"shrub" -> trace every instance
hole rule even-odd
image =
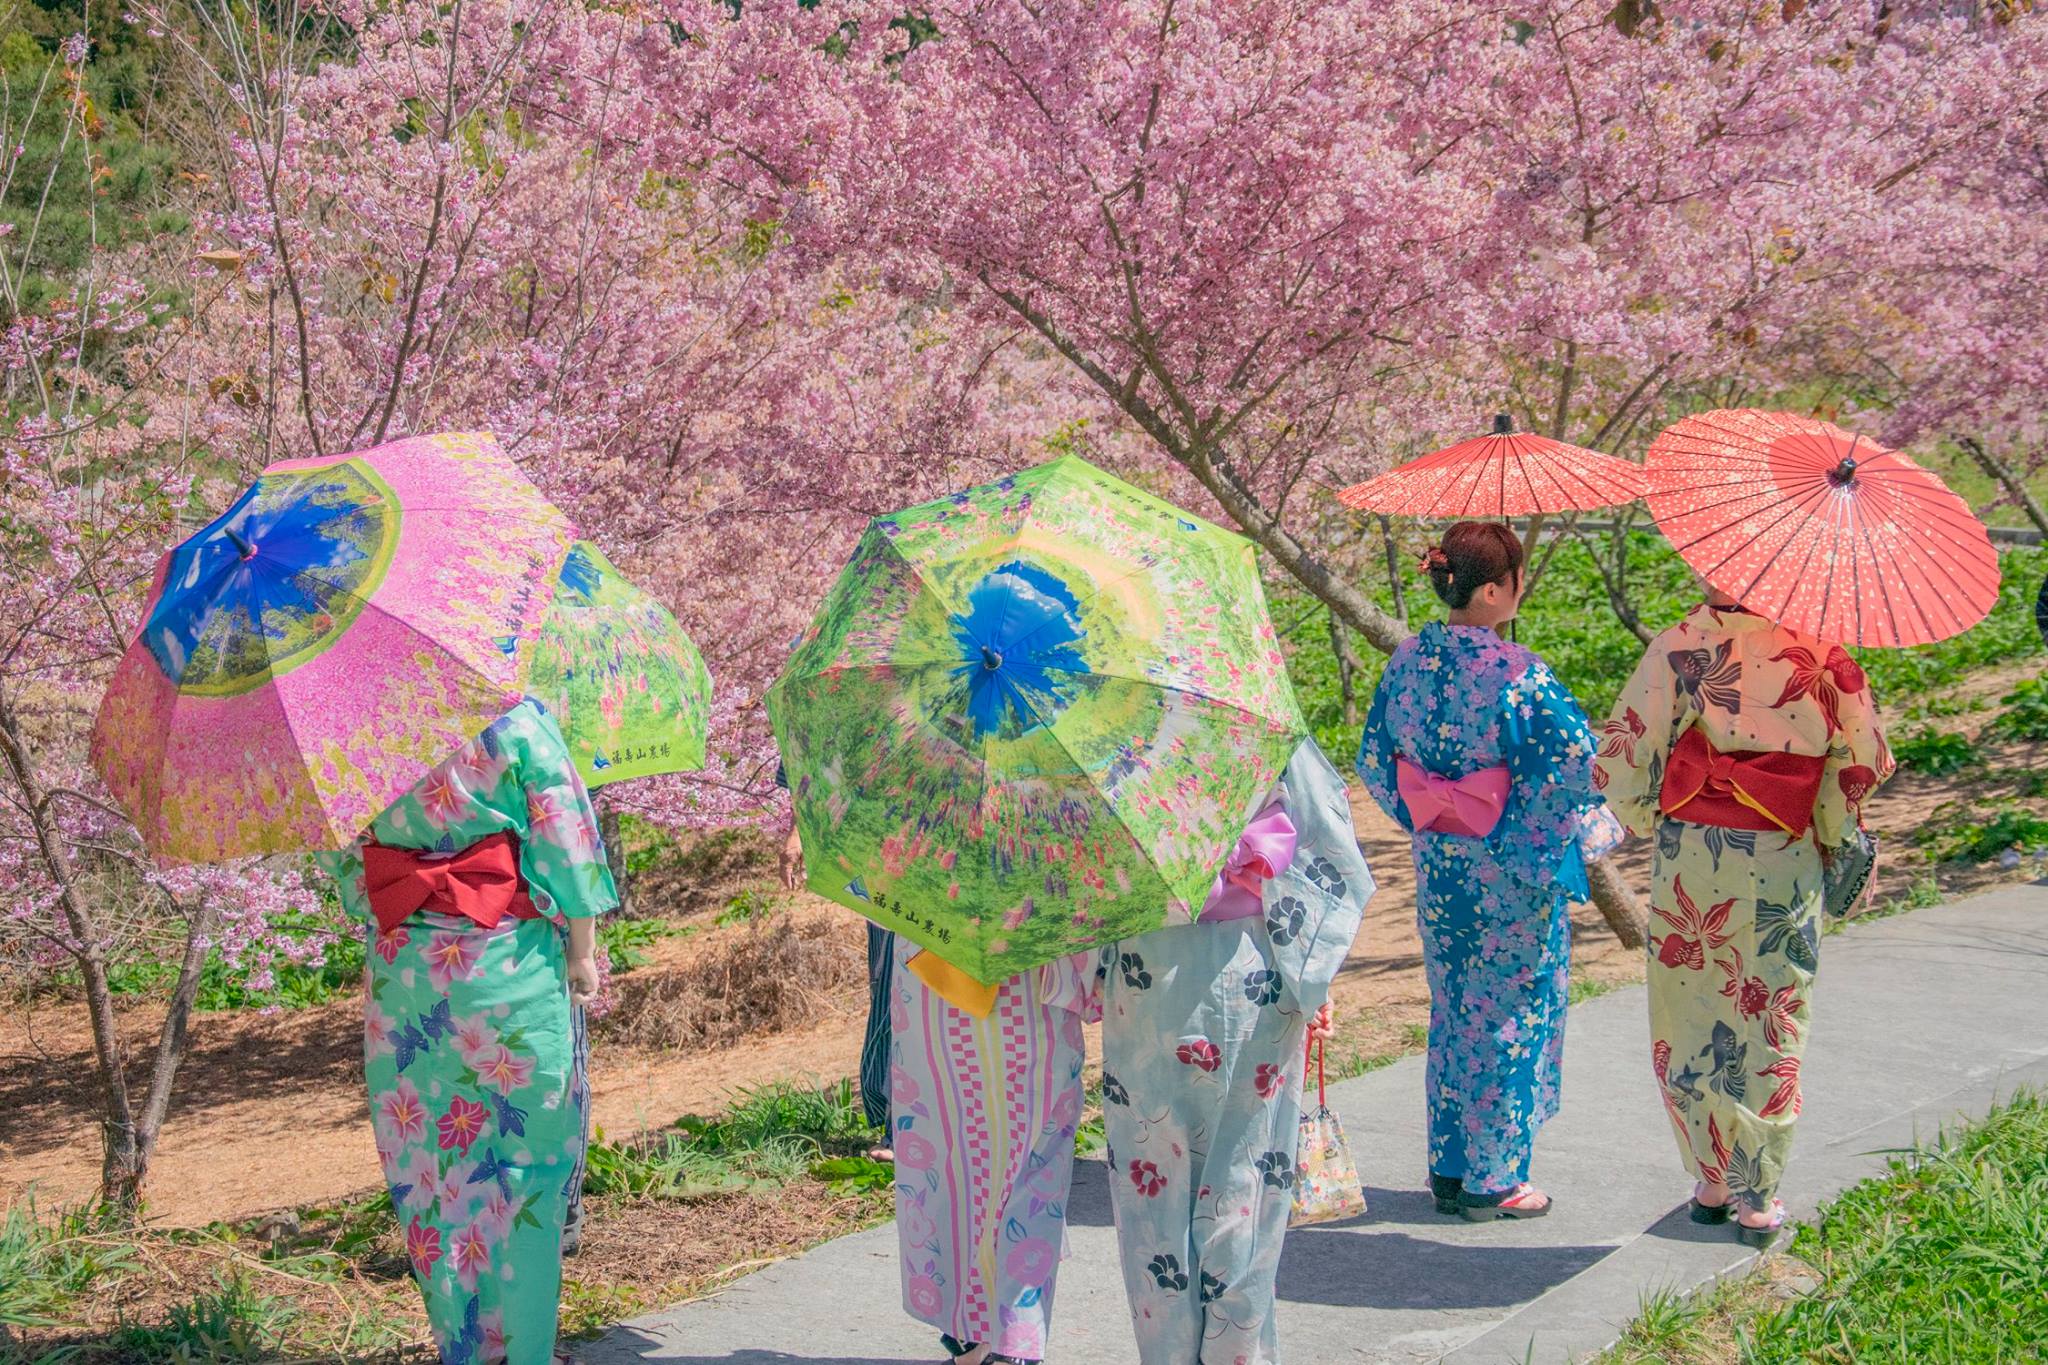
[[[607,1040],[646,1046],[693,1048],[726,1045],[750,1037],[803,1027],[825,1016],[835,993],[865,981],[866,962],[863,944],[843,926],[826,921],[797,922],[780,916],[769,921],[749,920],[746,932],[708,949],[701,958],[683,967],[658,973],[643,973],[618,984],[618,1004],[594,1027]]]
[[[1980,756],[1974,744],[1965,735],[1924,728],[1900,736],[1892,744],[1893,755],[1901,767],[1932,776],[1945,775],[1980,763]]]
[[[2035,742],[2048,742],[2048,679],[2036,678],[2022,683],[2002,698],[2005,708],[1986,728],[1986,736]]]

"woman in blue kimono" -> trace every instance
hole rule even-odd
[[[1528,1180],[1533,1138],[1557,1107],[1569,964],[1568,901],[1589,899],[1584,858],[1605,853],[1623,834],[1593,784],[1594,737],[1577,702],[1533,652],[1502,639],[1497,629],[1516,614],[1522,590],[1522,546],[1505,524],[1468,522],[1456,524],[1422,562],[1437,594],[1449,609],[1448,623],[1431,623],[1395,650],[1376,690],[1358,757],[1359,770],[1377,802],[1413,836],[1419,925],[1432,999],[1427,1073],[1430,1178],[1438,1209],[1476,1221],[1543,1216],[1552,1201]]]

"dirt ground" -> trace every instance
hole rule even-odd
[[[378,1178],[360,1075],[360,1007],[352,1000],[269,1016],[237,1011],[199,1016],[148,1192],[151,1221],[186,1225],[335,1201],[373,1189]],[[823,1019],[799,1030],[749,1039],[738,1046],[666,1051],[599,1044],[593,1056],[596,1125],[613,1138],[671,1124],[683,1114],[717,1112],[737,1088],[788,1079],[834,1080],[856,1071],[865,993],[851,984],[831,994]],[[99,1153],[92,1138],[92,1069],[82,1017],[71,1004],[45,1003],[0,1014],[0,1208],[31,1188],[43,1208],[86,1199],[94,1189]],[[1378,883],[1356,945],[1335,986],[1340,1031],[1329,1061],[1338,1070],[1417,1047],[1429,1005],[1413,911],[1413,878],[1406,838],[1360,791],[1352,799],[1360,838]],[[1890,850],[1904,850],[1906,835],[1943,805],[1970,794],[1967,780],[1900,777],[1873,805],[1873,822]],[[1641,978],[1640,955],[1622,947],[1591,906],[1574,911],[1574,975],[1592,983],[1616,984]],[[705,912],[699,933],[655,944],[643,973],[673,969],[745,928],[713,925]],[[1986,867],[1942,870],[1941,890],[1950,896],[2030,873]],[[1903,892],[1928,870],[1910,857],[1888,852],[1880,874],[1879,899]],[[800,895],[789,913],[832,920],[854,942],[862,927],[852,912]],[[1621,861],[1639,895],[1647,884],[1648,848],[1632,840]],[[155,1028],[155,1011],[140,1005],[125,1012],[124,1023],[139,1039]],[[1988,693],[2013,681],[2002,673],[1972,681]],[[1982,714],[1944,721],[1945,728],[1975,731]],[[2015,753],[1994,756],[2005,764],[2026,761]]]

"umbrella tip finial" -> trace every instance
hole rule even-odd
[[[1002,662],[1002,655],[987,645],[980,645],[980,650],[984,668],[991,671],[998,669]]]
[[[252,557],[254,553],[254,545],[238,530],[232,526],[224,526],[223,532],[236,548],[242,559],[246,560]]]
[[[1492,435],[1505,435],[1512,434],[1514,430],[1513,422],[1511,416],[1505,413],[1497,413],[1493,419]]]
[[[1856,459],[1844,457],[1830,473],[1828,478],[1837,486],[1846,486],[1853,481],[1857,467]]]

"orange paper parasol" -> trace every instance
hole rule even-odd
[[[1643,470],[1631,462],[1534,434],[1513,432],[1509,417],[1496,416],[1494,432],[1421,456],[1369,481],[1341,490],[1338,499],[1351,508],[1384,514],[1443,519],[1516,516],[1602,508],[1631,502],[1644,492]]]
[[[1731,408],[1690,416],[1659,434],[1646,456],[1649,510],[1682,556],[1712,585],[1761,615],[1823,639],[1864,646],[1906,646],[1931,643],[1960,633],[1982,619],[1997,602],[2000,577],[1997,557],[1982,524],[1940,479],[1907,457],[1824,421],[1781,412]]]

